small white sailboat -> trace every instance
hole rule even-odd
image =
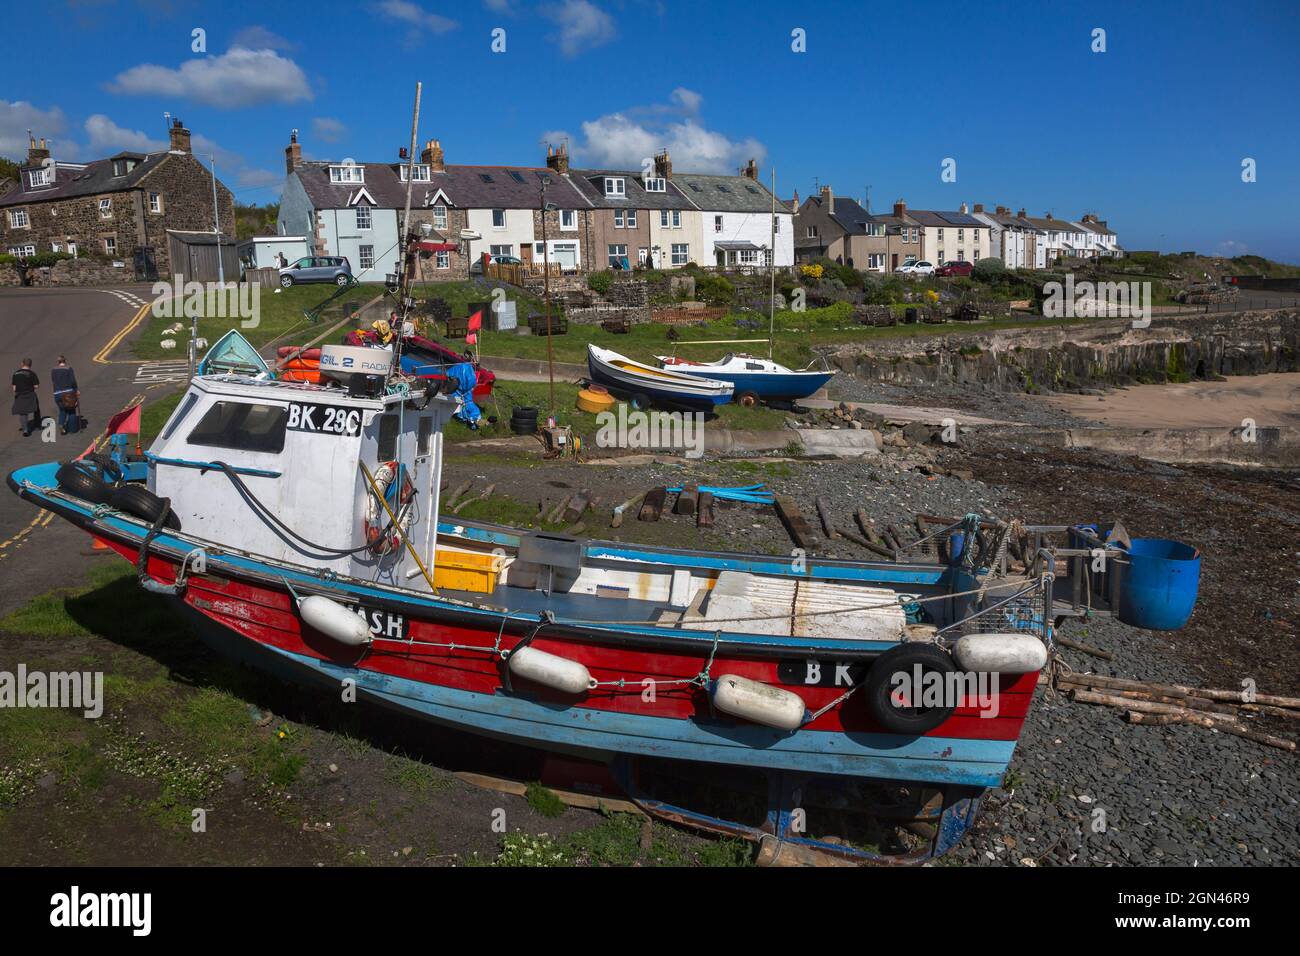
[[[635,404],[657,404],[707,410],[730,401],[735,389],[731,383],[655,367],[638,362],[610,350],[588,344],[588,367],[592,380],[632,399]]]

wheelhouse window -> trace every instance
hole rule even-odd
[[[162,438],[168,439],[178,426],[187,416],[192,409],[197,400],[198,396],[196,393],[192,392],[186,396],[185,400],[178,411],[173,414],[173,416],[162,433]]]
[[[378,452],[378,460],[383,461],[393,460],[397,458],[397,451],[400,421],[398,414],[386,414],[381,416],[377,440]]]
[[[365,205],[361,205],[355,208],[356,224],[357,230],[370,230],[372,225],[371,208]]]
[[[428,457],[432,452],[433,420],[432,416],[423,416],[419,419],[417,435],[417,457]]]
[[[209,409],[188,436],[188,444],[246,451],[278,454],[283,450],[288,417],[286,408],[282,406],[228,401],[220,401]]]

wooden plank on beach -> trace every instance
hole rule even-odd
[[[816,549],[820,544],[820,540],[813,532],[796,503],[790,498],[783,496],[776,496],[774,502],[778,516],[796,546],[807,551]]]

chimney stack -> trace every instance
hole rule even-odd
[[[566,174],[569,170],[569,158],[567,150],[567,144],[561,143],[558,148],[548,146],[547,167],[558,174]]]
[[[903,218],[905,215],[907,207],[903,199],[897,199],[893,208],[893,215],[897,218]]]
[[[301,148],[298,142],[298,131],[296,128],[291,131],[290,142],[285,151],[285,158],[286,172],[292,174],[301,164]]]
[[[1018,218],[1027,218],[1026,210],[1022,207],[1016,214]]]
[[[50,157],[50,151],[47,145],[46,139],[42,137],[38,145],[36,140],[32,135],[29,129],[29,140],[28,165],[40,165]]]
[[[969,213],[968,206],[966,202],[962,202],[959,209],[960,213],[965,214]]]
[[[1049,220],[1053,220],[1053,216],[1051,212],[1050,211],[1045,214],[1045,219]]]
[[[1009,215],[1009,208],[998,204],[994,212],[998,215]]]
[[[191,132],[184,127],[180,119],[175,119],[169,129],[170,141],[170,148],[171,152],[191,153]]]
[[[742,170],[742,175],[746,178],[756,181],[758,178],[758,170],[755,159],[751,158]]]
[[[981,203],[976,203],[973,208],[973,212],[979,214],[984,212],[984,205]]]
[[[429,139],[420,155],[420,162],[429,166],[431,172],[445,172],[444,154],[439,139]]]
[[[799,198],[799,194],[796,188],[793,193],[792,206],[797,211],[800,205]]]
[[[827,185],[820,188],[820,193],[821,201],[833,215],[834,210],[833,203],[833,192],[831,186]]]
[[[669,152],[666,148],[654,156],[654,166],[655,176],[667,180],[671,180],[672,176],[672,164]]]

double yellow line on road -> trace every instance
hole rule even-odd
[[[112,337],[106,345],[94,356],[93,361],[98,364],[140,364],[140,360],[113,360],[109,358],[111,354],[127,335],[131,333],[143,320],[150,310],[152,303],[146,303],[124,327]]]

